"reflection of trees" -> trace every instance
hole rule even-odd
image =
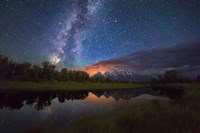
[[[82,100],[86,98],[88,96],[89,92],[56,92],[44,91],[38,92],[32,91],[34,92],[28,91],[0,91],[0,109],[5,108],[7,108],[11,110],[15,109],[19,109],[23,107],[25,105],[33,106],[35,109],[39,110],[43,110],[46,106],[50,106],[53,99],[58,98],[59,103],[65,102],[65,100]],[[96,95],[98,97],[104,96],[107,98],[112,97],[117,101],[121,99],[123,99],[130,100],[130,99],[138,96],[143,94],[147,94],[155,96],[164,96],[174,99],[172,98],[180,97],[184,94],[184,90],[180,89],[158,88],[160,89],[150,89],[145,89],[125,90],[120,90],[100,91],[93,91],[92,93]]]
[[[5,108],[7,108],[11,110],[15,109],[19,109],[23,107],[25,105],[29,105],[34,107],[35,109],[40,110],[44,109],[46,106],[50,106],[53,99],[58,98],[58,101],[61,102],[65,102],[65,99],[70,100],[77,100],[84,99],[88,96],[88,92],[45,92],[47,91],[41,92],[29,92],[31,91],[26,92],[18,91],[19,92],[13,91],[0,91],[0,109]]]
[[[185,93],[186,92],[182,89],[174,88],[164,88],[160,89],[160,92],[161,96],[169,97],[171,99],[178,98],[182,97]]]
[[[4,108],[15,109],[21,109],[19,108],[23,107],[23,102],[21,102],[23,99],[20,94],[18,97],[13,98],[9,99],[11,98],[7,98],[11,95],[8,93],[0,93],[0,108]]]

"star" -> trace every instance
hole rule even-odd
[[[38,64],[43,61],[49,61],[58,66],[64,66],[68,68],[76,68],[93,64],[98,61],[121,57],[130,53],[150,50],[153,48],[158,48],[172,46],[176,44],[188,42],[194,42],[199,41],[200,35],[200,17],[198,13],[200,12],[200,1],[194,0],[189,1],[175,0],[170,2],[166,1],[146,0],[71,0],[62,0],[45,2],[45,0],[20,0],[16,1],[6,0],[2,0],[0,7],[0,13],[1,17],[0,28],[0,53],[6,56],[12,57],[13,60],[22,62],[26,60]]]

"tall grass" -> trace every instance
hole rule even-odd
[[[62,133],[199,133],[200,131],[200,90],[199,86],[194,85],[189,87],[186,94],[183,98],[179,99],[175,99],[172,103],[167,106],[163,106],[159,101],[152,101],[146,104],[141,105],[124,107],[117,111],[113,114],[109,116],[99,117],[90,117],[82,119],[69,128],[65,128],[61,129],[52,127],[40,131],[43,132]]]
[[[0,85],[0,89],[10,89],[25,90],[38,91],[43,90],[59,90],[72,91],[91,90],[108,89],[130,89],[139,88],[143,88],[148,86],[148,84],[124,83],[95,83],[87,82],[83,83],[75,82],[38,82],[40,83],[32,82],[14,82],[6,81],[2,82],[1,80]]]
[[[80,133],[84,132],[91,133],[95,132],[100,133],[199,133],[200,131],[200,89],[191,89],[186,96],[182,99],[177,99],[174,103],[167,106],[163,106],[157,101],[153,101],[147,104],[143,105],[134,106],[128,107],[118,111],[113,115],[109,117],[101,118],[94,117],[81,120],[68,130],[68,132],[75,133]]]

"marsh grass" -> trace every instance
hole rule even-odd
[[[40,83],[32,82],[14,82],[6,81],[2,82],[1,80],[0,85],[0,89],[13,89],[29,91],[29,90],[34,91],[38,91],[53,90],[57,91],[61,90],[68,91],[82,91],[93,90],[97,90],[108,89],[106,90],[113,89],[131,89],[140,88],[144,88],[148,86],[148,84],[143,84],[125,83],[95,83],[87,82],[83,83],[75,82],[39,82]]]
[[[152,101],[146,104],[138,105],[127,106],[122,108],[118,110],[114,113],[108,116],[96,117],[90,117],[84,118],[79,121],[74,123],[71,127],[67,128],[60,128],[50,125],[46,128],[41,129],[39,130],[35,130],[35,132],[62,133],[199,133],[200,129],[200,89],[199,85],[185,85],[181,87],[186,88],[186,95],[182,98],[173,100],[168,106],[164,106],[158,101]],[[122,88],[126,85],[129,87],[129,84],[102,84],[95,83],[93,84],[89,83],[85,83],[86,88],[102,88],[106,87],[113,88]],[[62,89],[68,89],[71,87],[77,86],[77,90],[84,89],[81,87],[84,83],[52,83],[53,87],[50,88],[68,86],[68,87]],[[51,85],[48,83],[44,83],[37,86],[34,82],[35,88],[39,87],[46,87]],[[130,87],[142,87],[142,85],[132,84],[131,83]],[[27,90],[26,86],[32,83],[22,83]],[[15,83],[10,86],[16,85],[21,83]]]
[[[71,127],[67,128],[55,128],[51,126],[47,128],[38,131],[41,132],[56,133],[199,133],[200,129],[200,89],[196,87],[188,89],[186,94],[183,98],[179,99],[175,99],[172,103],[167,106],[165,106],[158,101],[154,100],[146,104],[138,105],[133,105],[122,108],[118,110],[113,114],[100,117],[90,117],[84,118],[74,123]]]
[[[194,89],[190,89],[184,98],[178,99],[174,102],[168,106],[163,106],[157,101],[151,101],[150,103],[136,106],[130,106],[122,109],[118,111],[110,117],[101,118],[93,117],[82,120],[77,123],[67,131],[73,133],[73,132],[78,133],[85,132],[90,133],[94,132],[101,133],[199,133],[200,129],[200,89],[196,88]]]

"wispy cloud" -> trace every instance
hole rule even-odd
[[[133,72],[137,74],[138,74],[161,73],[167,70],[172,69],[176,69],[182,71],[186,71],[199,70],[200,72],[200,43],[193,43],[189,44],[182,44],[167,48],[161,49],[156,49],[148,51],[139,52],[130,54],[126,56],[118,58],[105,61],[102,61],[98,63],[82,69],[86,70],[89,74],[91,69],[94,73],[100,71],[102,68],[106,71],[116,71],[114,70],[122,71],[126,71]]]

